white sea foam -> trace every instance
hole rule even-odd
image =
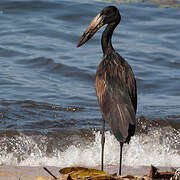
[[[51,154],[52,155],[47,156],[35,143],[32,138],[26,136],[22,137],[21,141],[25,140],[29,142],[25,145],[33,145],[29,149],[31,148],[31,153],[24,155],[23,158],[17,157],[12,153],[1,155],[1,163],[10,165],[31,166],[37,166],[41,165],[52,166],[58,166],[60,167],[80,165],[85,166],[91,166],[91,167],[100,165],[101,151],[101,136],[100,132],[94,132],[95,136],[95,140],[88,145],[80,146],[70,146],[63,152],[55,148]],[[123,148],[123,164],[129,166],[148,166],[152,164],[156,166],[167,166],[178,167],[180,164],[180,154],[177,149],[171,148],[173,139],[169,138],[169,140],[165,139],[164,132],[159,130],[155,130],[150,132],[146,135],[136,136],[132,137],[130,144],[125,144]],[[106,137],[105,148],[105,165],[118,165],[119,161],[119,144],[112,134],[110,132],[106,132],[105,137]],[[47,150],[47,147],[43,148]]]

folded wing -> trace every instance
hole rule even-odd
[[[132,71],[129,65],[124,60],[120,61],[115,60],[107,61],[104,59],[99,66],[96,75],[96,92],[103,117],[108,124],[109,124],[112,129],[112,131],[118,141],[123,142],[129,142],[132,135],[134,135],[135,130],[136,114],[137,99],[136,90],[136,82]]]

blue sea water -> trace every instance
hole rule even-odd
[[[179,43],[180,37],[180,10],[178,2],[174,2],[176,6],[165,6],[161,1],[157,2],[146,1],[142,2],[108,1],[49,0],[45,1],[21,0],[0,0],[0,7],[0,83],[0,160],[1,164],[22,165],[40,165],[44,164],[53,165],[58,158],[57,166],[74,165],[100,166],[100,140],[101,116],[95,93],[95,75],[97,67],[102,58],[102,52],[100,42],[102,30],[98,31],[94,37],[81,48],[76,48],[78,40],[94,16],[105,6],[114,5],[119,9],[122,17],[121,22],[113,34],[113,44],[116,51],[128,61],[134,72],[137,81],[138,95],[137,130],[129,145],[125,146],[124,164],[128,166],[144,166],[152,164],[159,166],[176,166],[180,165],[176,159],[180,159],[180,47]],[[105,163],[109,165],[118,165],[119,148],[118,144],[107,125],[105,155]]]

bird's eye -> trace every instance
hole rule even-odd
[[[111,10],[107,10],[105,14],[108,15],[112,14],[111,13]]]
[[[109,10],[108,9],[107,14],[110,14],[112,12]]]

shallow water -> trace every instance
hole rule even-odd
[[[79,165],[98,166],[100,162],[100,139],[101,117],[95,93],[95,75],[97,66],[102,58],[102,53],[100,42],[102,30],[98,31],[96,35],[87,44],[80,48],[75,48],[78,40],[93,17],[105,6],[112,4],[117,6],[121,13],[122,19],[120,24],[116,29],[113,36],[113,43],[115,48],[131,65],[136,76],[138,88],[138,110],[137,114],[138,120],[138,127],[136,133],[129,145],[124,147],[124,164],[128,166],[144,166],[152,164],[163,166],[178,166],[180,157],[180,72],[180,48],[179,44],[180,34],[180,8],[161,8],[161,2],[134,2],[130,3],[122,2],[111,3],[99,1],[75,1],[71,0],[35,1],[29,0],[9,1],[1,0],[0,5],[0,35],[1,39],[0,48],[0,86],[0,119],[0,158],[0,162],[4,164],[21,165],[52,165],[58,160],[58,166]],[[119,145],[107,128],[105,153],[107,165],[118,165]],[[112,157],[108,155],[113,153]]]

